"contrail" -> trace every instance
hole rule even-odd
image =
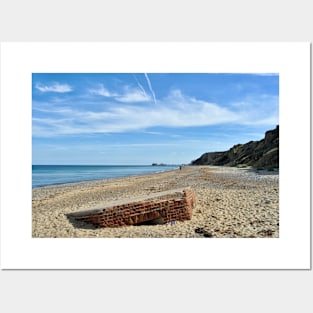
[[[140,88],[146,98],[148,98],[147,94],[146,94],[145,90],[141,84],[139,82],[136,76],[133,74],[133,76],[135,79],[139,88]]]
[[[156,103],[156,99],[155,94],[152,88],[151,83],[147,74],[145,72],[144,74],[146,79],[151,93],[153,97],[154,101],[155,105]]]

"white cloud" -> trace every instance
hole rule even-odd
[[[258,94],[256,95],[249,95],[247,96],[239,102],[234,102],[230,104],[231,108],[237,112],[241,117],[241,123],[245,125],[271,125],[278,124],[279,97],[275,95]]]
[[[140,102],[146,102],[151,100],[151,98],[141,90],[134,89],[132,90],[128,90],[122,95],[115,98],[117,101],[121,102],[130,103],[135,102],[133,103]]]
[[[106,97],[113,97],[118,96],[118,94],[112,93],[107,90],[103,85],[104,84],[100,84],[98,88],[96,89],[90,89],[89,92],[93,95],[98,95]]]
[[[162,118],[168,125],[179,126],[200,126],[220,124],[226,122],[235,122],[239,121],[240,117],[235,113],[214,103],[211,103],[183,95],[180,90],[173,90],[167,98],[162,102],[164,103],[161,107],[160,113],[162,114]]]
[[[156,98],[155,93],[153,89],[149,78],[147,74],[146,73],[144,74],[146,79],[151,93],[155,104],[156,104]]]
[[[139,82],[136,76],[134,75],[133,74],[134,79],[135,79],[137,84],[139,88],[143,93],[146,97],[147,95],[145,89],[143,87]]]
[[[73,89],[70,85],[66,84],[52,83],[54,84],[48,85],[44,85],[37,83],[35,86],[35,88],[42,92],[49,92],[64,93],[71,92]]]
[[[149,101],[140,90],[130,90],[128,89],[126,93],[116,99],[126,104],[121,104],[117,102],[106,103],[101,111],[87,111],[66,107],[58,107],[57,111],[51,107],[51,113],[58,113],[58,118],[49,117],[49,120],[42,117],[33,118],[33,132],[34,136],[48,136],[78,134],[101,133],[112,133],[136,131],[146,131],[153,127],[195,127],[231,123],[239,125],[266,125],[275,123],[277,114],[278,113],[267,110],[264,114],[260,114],[257,106],[251,106],[249,110],[232,110],[219,105],[183,95],[180,90],[173,90],[167,98],[158,101],[157,106],[152,100],[145,105],[129,105],[128,102],[132,102]],[[47,109],[45,106],[45,113]]]
[[[96,89],[90,89],[89,92],[93,95],[99,95],[105,97],[112,98],[117,101],[122,102],[128,103],[145,102],[150,101],[151,99],[145,92],[142,86],[138,83],[139,88],[133,88],[129,86],[123,86],[123,92],[119,93],[112,92],[105,88],[102,84]]]

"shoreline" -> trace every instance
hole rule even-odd
[[[60,191],[67,190],[72,189],[72,190],[81,188],[99,186],[97,185],[107,184],[112,182],[121,180],[122,181],[126,179],[145,177],[148,179],[149,177],[147,176],[155,176],[159,174],[179,171],[179,168],[175,169],[173,169],[166,171],[161,171],[157,172],[149,173],[136,174],[132,175],[116,177],[112,177],[100,179],[85,180],[81,181],[64,183],[47,185],[37,187],[33,187],[32,190],[33,196],[37,194],[37,192],[41,193],[44,189],[45,190],[54,192],[54,190],[62,190]]]
[[[96,179],[89,179],[77,181],[69,182],[62,183],[52,184],[37,186],[32,187],[32,190],[39,188],[51,187],[63,185],[67,185],[84,183],[100,181],[102,181],[110,179],[115,179],[131,177],[146,175],[150,175],[160,173],[172,171],[175,171],[179,169],[179,166],[176,167],[178,168],[172,168],[168,170],[165,170],[157,171],[149,173],[145,173],[129,175],[122,176],[116,177],[111,177]]]
[[[260,238],[264,237],[279,238],[279,172],[258,171],[253,169],[211,166],[185,166],[180,169],[123,177],[47,186],[33,188],[32,215],[32,237],[41,238],[143,238],[203,238],[205,233],[214,238]],[[110,201],[114,201],[136,196],[141,196],[182,187],[190,187],[195,191],[197,202],[191,221],[177,222],[171,225],[165,224],[133,226],[114,228],[100,228],[90,225],[73,224],[66,218],[65,214],[77,211],[84,207],[89,207]],[[199,229],[205,231],[200,233]]]

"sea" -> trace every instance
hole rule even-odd
[[[167,171],[179,168],[179,165],[32,165],[32,188],[69,183],[114,178],[132,176]]]

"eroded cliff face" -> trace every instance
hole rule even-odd
[[[192,165],[214,165],[237,166],[251,166],[257,168],[265,168],[270,169],[275,168],[279,168],[279,126],[277,125],[275,129],[266,132],[264,139],[257,141],[251,141],[245,144],[237,144],[227,151],[221,152],[211,152],[205,153],[197,159],[191,162]]]

